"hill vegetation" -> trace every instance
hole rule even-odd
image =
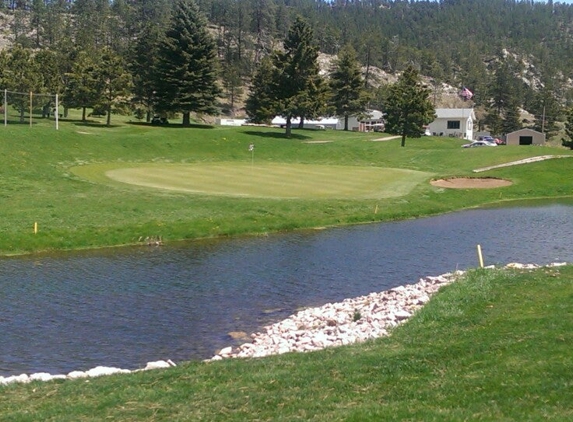
[[[425,76],[436,105],[451,102],[447,92],[456,92],[465,86],[474,93],[471,103],[477,109],[479,129],[489,129],[498,135],[508,131],[502,121],[512,120],[512,127],[526,125],[556,136],[573,98],[571,79],[573,38],[573,6],[556,2],[493,0],[392,1],[254,0],[243,1],[221,0],[198,0],[197,4],[208,20],[210,34],[214,37],[222,91],[219,104],[220,112],[227,115],[241,115],[250,82],[263,58],[278,50],[297,16],[303,16],[313,29],[315,41],[322,55],[337,55],[347,44],[356,51],[370,95],[370,108],[384,109],[387,84],[375,75],[397,75],[411,65]],[[6,68],[5,58],[0,63],[1,84],[11,91],[63,93],[76,76],[86,75],[103,52],[121,57],[114,68],[122,70],[115,77],[131,76],[134,85],[122,84],[129,92],[114,90],[112,111],[143,116],[153,108],[151,79],[159,55],[157,47],[169,27],[173,2],[162,0],[100,2],[95,0],[40,2],[3,0],[0,5],[5,28],[3,43],[13,48],[17,45],[41,57],[38,66],[18,76],[28,84],[14,85],[12,70]],[[101,98],[66,100],[70,107],[91,107],[102,113]],[[531,113],[525,119],[522,110]],[[200,110],[198,118],[205,118]]]

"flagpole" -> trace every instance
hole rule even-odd
[[[59,128],[59,109],[58,94],[55,94],[55,116],[56,130],[60,129]]]

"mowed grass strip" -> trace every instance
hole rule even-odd
[[[219,195],[235,197],[323,199],[328,198],[349,199],[388,198],[406,195],[417,185],[429,179],[432,173],[401,169],[360,166],[318,165],[286,163],[254,163],[219,162],[219,163],[173,164],[142,164],[125,166],[121,164],[114,164],[115,168],[98,165],[98,170],[87,166],[77,167],[71,170],[79,176],[102,183],[101,172],[108,178],[117,182],[151,188],[210,195]]]

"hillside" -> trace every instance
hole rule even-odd
[[[415,66],[433,92],[436,107],[453,107],[463,105],[457,94],[465,86],[474,93],[472,102],[481,117],[481,124],[502,132],[500,121],[509,113],[521,110],[520,124],[544,129],[550,138],[559,134],[559,122],[564,121],[564,109],[573,104],[573,55],[573,6],[568,4],[501,0],[445,0],[438,2],[373,0],[368,2],[308,0],[255,0],[240,2],[229,0],[196,0],[216,41],[224,88],[222,109],[231,115],[241,115],[250,80],[262,57],[279,48],[294,18],[301,14],[310,24],[321,53],[321,64],[324,70],[344,45],[353,45],[364,68],[373,94],[371,108],[383,109],[384,95],[378,88],[392,82],[409,65]],[[166,0],[136,3],[124,8],[120,2],[108,4],[88,0],[84,2],[49,3],[42,6],[32,4],[12,10],[4,8],[1,15],[0,50],[14,42],[37,51],[50,50],[66,60],[72,60],[77,51],[99,52],[104,45],[110,46],[131,64],[139,59],[134,56],[138,42],[148,36],[161,33],[167,25],[172,3]],[[151,57],[142,61],[149,68]],[[148,51],[152,48],[154,39],[150,38]],[[143,81],[148,75],[135,75]],[[63,68],[70,67],[70,63],[61,63]]]

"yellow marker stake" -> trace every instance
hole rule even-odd
[[[481,247],[478,243],[477,248],[478,258],[479,260],[480,268],[483,268],[484,266],[483,258],[481,248]]]
[[[36,221],[34,224],[34,234],[37,234],[38,230],[38,224]]]

